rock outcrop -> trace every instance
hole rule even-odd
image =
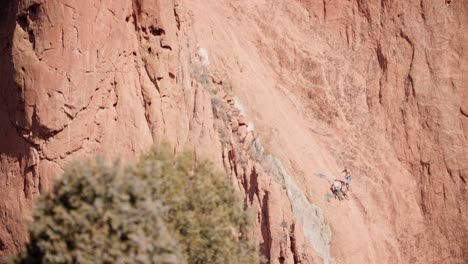
[[[467,206],[468,146],[468,1],[425,1],[332,1],[118,0],[84,1],[14,0],[0,4],[0,164],[0,256],[16,253],[27,240],[22,220],[27,219],[35,197],[47,190],[69,161],[103,154],[110,158],[119,156],[130,161],[156,141],[169,141],[176,152],[188,147],[226,170],[248,205],[257,213],[257,229],[253,235],[259,239],[261,251],[273,263],[464,263],[468,257],[468,210]],[[345,165],[353,170],[350,201],[328,200],[328,179],[336,178]]]

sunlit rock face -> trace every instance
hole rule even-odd
[[[22,221],[29,218],[34,199],[47,190],[69,161],[103,155],[110,159],[118,157],[128,163],[156,142],[168,141],[176,152],[188,148],[209,159],[228,175],[256,216],[256,229],[249,235],[257,239],[263,254],[273,263],[462,263],[468,258],[467,180],[468,170],[468,2],[431,0],[413,1],[340,1],[284,0],[273,1],[183,0],[119,0],[85,1],[15,0],[0,5],[0,255],[10,255],[18,251],[28,239]],[[339,201],[329,197],[330,180],[341,178],[344,167],[352,169],[352,179],[349,200]]]

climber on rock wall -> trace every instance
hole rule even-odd
[[[336,198],[341,201],[342,200],[344,199],[344,196],[342,191],[343,183],[342,181],[335,179],[330,188],[335,197]]]
[[[341,190],[342,196],[348,200],[349,200],[348,192],[348,188],[346,187],[345,182],[341,181],[340,182],[342,183]]]
[[[349,190],[351,179],[351,170],[347,168],[345,168],[342,172],[342,173],[344,172],[345,173],[344,178],[344,186],[345,186],[347,190]]]

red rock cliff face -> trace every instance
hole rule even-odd
[[[468,257],[466,185],[468,170],[468,60],[467,55],[468,1],[229,1],[209,0],[23,1],[0,4],[0,74],[2,78],[0,96],[0,255],[16,253],[26,240],[25,229],[19,222],[28,217],[34,198],[50,188],[50,181],[62,172],[67,162],[104,153],[109,157],[118,156],[131,160],[156,141],[167,140],[175,147],[174,152],[188,146],[225,169],[240,192],[244,194],[246,204],[257,212],[257,228],[253,236],[257,237],[262,251],[272,263],[463,263]],[[327,200],[328,182],[316,175],[324,174],[329,178],[338,177],[343,166],[352,167],[353,179],[349,201]]]

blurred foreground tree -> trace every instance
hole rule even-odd
[[[38,199],[33,222],[30,226],[30,241],[25,250],[11,261],[15,263],[255,263],[259,262],[257,246],[243,236],[251,227],[249,218],[227,177],[214,171],[210,163],[205,161],[197,162],[192,154],[186,152],[176,157],[170,153],[168,146],[164,145],[158,147],[154,147],[133,166],[125,169],[117,162],[111,168],[102,161],[75,163],[67,168],[61,180],[51,192]]]
[[[186,152],[174,158],[166,146],[152,148],[147,154],[142,156],[139,162],[133,169],[135,175],[154,187],[153,192],[156,200],[161,200],[168,212],[164,218],[170,229],[174,231],[175,236],[188,263],[259,263],[259,256],[257,246],[245,236],[252,227],[252,215],[246,212],[239,197],[232,186],[232,184],[225,175],[214,170],[211,163],[204,161],[197,162],[193,154]]]

